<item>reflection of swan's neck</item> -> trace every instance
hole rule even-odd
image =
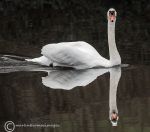
[[[110,70],[110,84],[109,99],[109,104],[110,112],[109,110],[109,115],[110,117],[113,111],[114,113],[114,110],[117,114],[118,112],[116,99],[117,93],[117,88],[121,75],[121,69],[119,68],[113,68],[111,69]]]
[[[109,48],[110,62],[113,67],[113,65],[117,65],[121,64],[121,59],[118,51],[116,46],[115,37],[115,22],[111,23],[113,22],[108,21],[108,40]]]

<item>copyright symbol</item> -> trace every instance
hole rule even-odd
[[[14,122],[10,121],[6,121],[8,122],[5,122],[4,127],[5,131],[8,132],[13,132],[15,128],[15,126]]]

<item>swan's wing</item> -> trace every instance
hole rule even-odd
[[[66,42],[55,44],[49,44],[43,47],[42,50],[42,54],[48,58],[52,61],[59,64],[60,65],[65,66],[69,66],[76,67],[80,66],[80,69],[83,65],[83,68],[88,67],[92,67],[96,65],[99,65],[99,60],[102,60],[103,64],[106,59],[100,56],[99,54],[92,46],[85,42],[81,42],[79,41],[77,42]]]

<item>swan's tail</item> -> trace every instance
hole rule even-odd
[[[50,66],[52,62],[46,57],[45,56],[41,56],[41,57],[30,59],[24,59],[27,61],[37,63],[41,65]]]

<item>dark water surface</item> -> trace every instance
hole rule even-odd
[[[79,0],[23,0],[2,0],[0,3],[0,54],[7,54],[12,55],[27,56],[33,58],[41,56],[41,48],[45,45],[51,43],[78,41],[84,41],[90,43],[104,58],[109,58],[107,34],[107,10],[112,7],[116,9],[117,13],[116,30],[116,39],[117,47],[121,57],[122,63],[128,63],[132,65],[125,67],[116,67],[109,69],[99,69],[79,70],[53,69],[46,67],[42,67],[36,64],[24,62],[22,57],[16,59],[10,59],[6,57],[0,57],[0,132],[4,132],[4,125],[6,121],[12,121],[16,124],[44,124],[59,125],[56,127],[40,127],[36,128],[22,127],[16,127],[14,132],[114,132],[150,132],[150,44],[150,0],[118,0],[114,1],[108,0]],[[118,112],[119,118],[117,127],[112,127],[109,117],[110,111],[114,109]],[[8,129],[12,129],[13,125],[8,123]]]
[[[77,71],[73,70],[53,70],[48,68],[44,68],[37,65],[23,63],[22,67],[18,65],[14,68],[9,65],[5,66],[5,68],[0,67],[0,117],[1,131],[4,131],[3,125],[7,121],[12,121],[16,124],[55,124],[59,126],[55,127],[46,127],[42,128],[16,127],[15,132],[89,132],[110,132],[114,131],[121,132],[149,132],[150,130],[150,67],[142,65],[131,65],[127,67],[119,67],[108,69],[99,69],[81,70]],[[118,110],[119,118],[117,127],[112,127],[109,117],[109,113],[110,107],[116,103]],[[115,88],[118,93],[112,93]]]

